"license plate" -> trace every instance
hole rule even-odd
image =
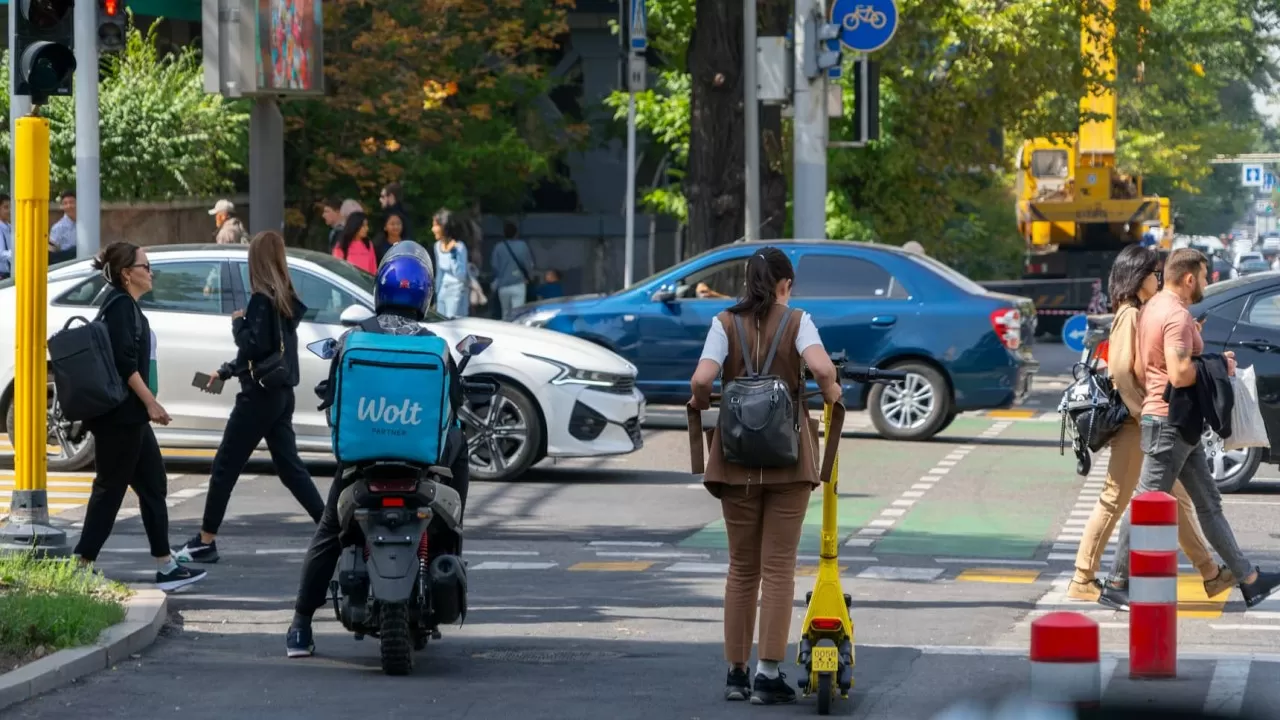
[[[837,648],[822,646],[813,649],[811,654],[812,672],[837,672],[839,657]]]

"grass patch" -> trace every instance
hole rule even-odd
[[[124,602],[131,593],[128,588],[81,567],[73,560],[39,559],[32,554],[0,554],[0,666],[0,671],[61,649],[92,644],[106,628],[123,620],[126,614]]]

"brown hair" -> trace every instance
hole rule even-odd
[[[1198,274],[1201,269],[1208,267],[1208,259],[1201,251],[1191,248],[1182,248],[1172,252],[1166,260],[1163,277],[1166,286],[1174,286],[1181,282],[1187,274]]]
[[[131,243],[123,241],[117,241],[108,245],[99,252],[92,262],[92,267],[101,272],[105,280],[111,285],[119,289],[124,289],[123,271],[133,266],[136,260],[139,247]]]
[[[249,243],[248,260],[251,291],[269,296],[280,315],[287,319],[293,319],[293,303],[296,296],[288,270],[284,239],[280,233],[269,230],[257,233]]]

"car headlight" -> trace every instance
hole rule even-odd
[[[557,309],[545,309],[533,311],[514,320],[519,324],[534,327],[541,327],[558,315],[560,311]]]
[[[559,370],[557,374],[550,382],[555,385],[574,384],[596,387],[611,387],[623,380],[623,377],[612,373],[608,373],[578,369],[562,362],[545,357],[528,353],[523,353],[528,357],[535,359],[553,366]]]

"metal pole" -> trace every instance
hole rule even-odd
[[[795,239],[825,239],[826,158],[827,148],[826,78],[824,72],[811,82],[804,73],[805,59],[812,45],[817,44],[815,17],[817,11],[813,0],[795,0],[793,34],[795,41],[794,53],[796,69],[793,96],[794,117],[793,124],[794,183],[793,190],[793,232]]]
[[[760,142],[757,67],[757,0],[744,0],[743,63],[744,93],[745,186],[745,240],[752,241],[759,239],[760,219],[760,179],[759,154]]]
[[[16,286],[16,316],[14,406],[15,489],[12,494],[9,518],[0,529],[0,546],[8,550],[32,551],[47,556],[66,556],[69,552],[65,532],[51,525],[48,511],[47,480],[47,291],[48,252],[44,240],[48,236],[50,155],[48,119],[32,116],[16,119],[14,142],[15,183],[13,195],[16,260],[14,277]]]
[[[630,92],[629,97],[627,127],[626,197],[625,205],[624,287],[629,287],[634,280],[635,206],[636,184],[636,110],[635,92]]]
[[[250,189],[249,232],[254,233],[267,230],[284,231],[284,132],[283,119],[275,98],[254,98],[250,119]]]
[[[79,2],[74,5],[74,50],[76,62],[74,90],[76,136],[75,141],[76,175],[76,241],[77,257],[90,257],[97,254],[100,243],[100,216],[101,194],[99,121],[99,54],[97,32],[97,3]]]
[[[32,106],[30,96],[13,96],[16,81],[11,71],[9,84],[10,108],[10,138],[16,138],[16,125],[17,119],[30,114]],[[17,21],[16,2],[8,2],[8,45],[11,69],[15,64],[14,59],[16,42],[14,31]],[[14,190],[16,175],[16,144],[11,147],[8,189],[11,194]]]

